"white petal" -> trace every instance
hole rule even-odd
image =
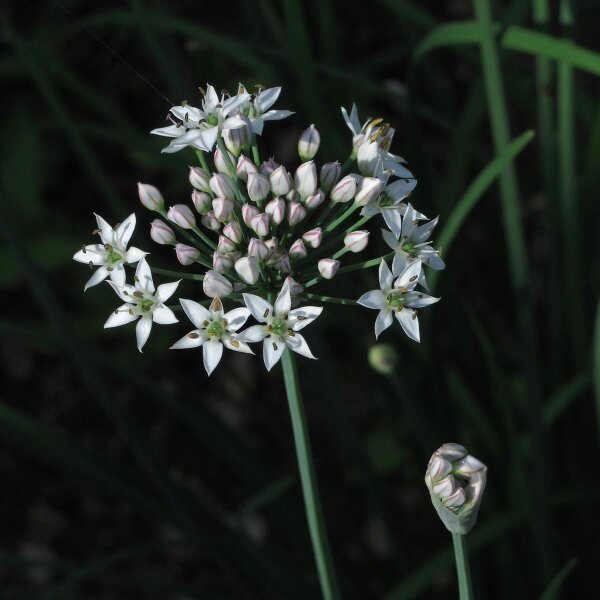
[[[171,113],[181,121],[183,122],[183,125],[179,127],[180,132],[182,131],[182,127],[191,122],[194,123],[198,123],[204,116],[203,111],[195,107],[187,104],[183,106],[173,106],[170,110]]]
[[[382,230],[382,237],[386,243],[391,249],[395,250],[399,244],[398,240],[394,234],[390,231],[383,229]]]
[[[110,273],[110,279],[119,287],[123,287],[125,284],[126,276],[124,267],[121,263],[117,265],[112,267],[112,270],[108,273]]]
[[[420,260],[415,260],[406,267],[399,276],[395,283],[395,288],[402,287],[411,290],[417,285],[422,266]]]
[[[414,209],[410,203],[409,203],[403,216],[402,230],[401,235],[404,238],[408,239],[412,239],[412,234],[416,227],[416,223],[417,221]]]
[[[430,247],[425,247],[420,250],[418,254],[423,264],[435,270],[443,270],[445,267],[445,263],[436,250]]]
[[[178,281],[162,284],[157,287],[156,294],[156,300],[158,303],[162,303],[169,299],[175,292],[181,280]]]
[[[257,117],[259,118],[251,118],[253,134],[257,135],[261,135],[264,127],[264,122],[262,117]]]
[[[419,309],[437,302],[441,299],[439,298],[418,292],[412,291],[406,293],[404,297],[405,300],[404,305],[408,307]]]
[[[152,319],[155,323],[164,325],[173,324],[179,322],[172,310],[164,305],[160,305],[155,308],[152,314]]]
[[[295,352],[301,355],[312,359],[316,359],[310,350],[306,341],[302,335],[297,333],[293,336],[287,336],[285,339],[287,346]]]
[[[208,375],[210,375],[220,361],[223,353],[223,344],[218,340],[211,338],[203,346],[203,358],[204,366]]]
[[[420,342],[419,324],[416,311],[409,308],[405,308],[395,313],[399,322],[407,336],[417,342]]]
[[[216,142],[218,135],[218,127],[215,126],[205,130],[201,131],[199,135],[198,135],[190,145],[201,150],[206,152],[210,152],[214,146]]]
[[[135,321],[138,317],[138,315],[131,314],[130,310],[134,306],[130,304],[124,304],[111,313],[108,319],[104,325],[104,328],[110,328],[119,326]]]
[[[202,328],[202,323],[211,319],[211,315],[209,310],[197,302],[187,299],[180,298],[180,302],[184,311],[192,323],[198,328]]]
[[[96,218],[97,224],[100,231],[100,236],[104,244],[113,244],[113,228],[100,216],[94,213]]]
[[[379,276],[380,288],[385,291],[391,289],[393,282],[393,275],[389,268],[384,260],[382,260],[379,270]]]
[[[295,114],[293,111],[285,110],[271,110],[262,115],[261,119],[264,121],[277,120],[281,120]]]
[[[72,258],[80,263],[89,264],[90,262],[94,265],[105,265],[107,253],[103,245],[99,244],[85,246],[85,251],[82,249],[77,252]]]
[[[136,326],[136,330],[137,348],[141,353],[143,347],[147,341],[151,331],[152,327],[152,318],[149,316],[143,316],[138,322]]]
[[[237,335],[237,339],[245,342],[252,343],[258,342],[264,340],[268,334],[264,325],[254,325],[245,330]]]
[[[358,135],[361,130],[361,126],[358,117],[357,109],[355,104],[353,104],[350,116],[349,116],[345,107],[341,107],[341,111],[344,119],[348,127],[353,134],[354,135]]]
[[[309,306],[303,306],[290,311],[288,317],[288,321],[294,331],[299,331],[311,323],[321,314],[323,307]]]
[[[179,127],[175,125],[171,125],[164,127],[160,128],[156,128],[150,131],[151,134],[167,137],[176,138],[180,136],[185,130],[180,126]]]
[[[256,101],[259,114],[263,114],[275,103],[281,93],[282,87],[275,87],[273,88],[265,89],[258,94]]]
[[[211,113],[215,111],[216,107],[220,101],[215,89],[212,85],[208,84],[207,87],[206,93],[204,97],[203,105],[204,109],[207,113]]]
[[[394,207],[382,208],[381,213],[386,223],[395,237],[396,239],[400,237],[402,220],[401,211]]]
[[[244,307],[240,307],[232,310],[222,316],[227,320],[227,329],[231,332],[237,332],[240,327],[243,326],[251,314],[249,309]]]
[[[269,372],[275,364],[279,361],[286,346],[283,340],[276,340],[270,336],[264,340],[263,347],[263,357],[265,365]]]
[[[172,345],[170,349],[188,349],[200,347],[204,342],[206,338],[206,334],[201,330],[196,329],[192,331]]]
[[[227,99],[223,104],[222,114],[225,116],[229,115],[235,112],[240,107],[246,103],[250,96],[247,92],[243,92]]]
[[[238,337],[234,337],[230,339],[225,337],[222,341],[224,346],[229,349],[235,351],[245,353],[254,354],[254,353],[247,344],[242,341]]]
[[[275,315],[287,315],[291,308],[291,296],[289,286],[284,284],[275,301],[274,308]]]
[[[419,226],[414,230],[412,238],[415,244],[420,244],[428,241],[431,234],[433,230],[436,226],[438,222],[439,217],[436,218],[423,225]]]
[[[256,320],[264,323],[267,316],[273,315],[273,308],[267,301],[260,297],[252,294],[247,294],[243,293],[244,302]]]
[[[130,285],[119,286],[112,281],[107,281],[111,286],[120,299],[129,304],[131,304],[134,297],[135,288]]]
[[[116,244],[116,246],[123,250],[127,247],[135,228],[136,222],[136,217],[134,212],[128,217],[114,230],[114,237]]]
[[[375,309],[382,309],[386,304],[384,291],[380,290],[373,290],[364,294],[357,300],[357,304],[368,308]]]
[[[399,180],[395,181],[386,187],[386,192],[395,202],[399,202],[405,199],[411,191],[413,191],[417,184],[417,180],[411,179],[413,180]]]
[[[394,175],[399,178],[406,178],[412,181],[413,175],[406,167],[401,164],[398,160],[388,159],[389,160],[384,160],[383,165],[384,169],[390,169]]]
[[[106,267],[99,267],[93,274],[87,282],[84,287],[84,291],[98,284],[103,281],[110,274]]]
[[[130,247],[125,254],[124,259],[125,264],[133,264],[144,258],[148,253],[139,249],[135,247]]]
[[[393,260],[392,267],[393,275],[398,278],[400,275],[413,260],[409,260],[409,255],[402,251],[398,251],[395,255]]]
[[[150,294],[154,294],[155,290],[152,277],[151,271],[149,266],[145,259],[140,260],[136,269],[136,280],[135,284],[137,289],[143,292]]]
[[[391,310],[386,307],[380,311],[376,319],[375,326],[375,334],[377,339],[382,332],[393,324],[393,315]]]

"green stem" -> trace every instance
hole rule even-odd
[[[295,361],[292,352],[286,348],[282,356],[282,362],[285,384],[293,430],[296,451],[309,529],[322,593],[324,600],[336,600],[340,598],[331,553],[328,542],[324,519],[320,501],[307,424],[300,391]]]
[[[171,277],[175,277],[181,279],[185,279],[197,281],[203,281],[204,277],[203,275],[181,272],[173,271],[169,269],[160,268],[152,266],[152,272],[157,274]]]
[[[205,157],[204,152],[200,150],[196,150],[195,152],[198,158],[202,168],[210,175],[212,171],[209,167]]]
[[[391,252],[384,256],[354,264],[339,268],[336,274],[337,275],[350,272],[357,270],[360,270],[380,265],[382,259],[387,261],[395,256],[395,252]],[[304,287],[307,288],[312,286],[321,281],[322,277],[321,276],[317,276],[306,283]]]
[[[356,300],[326,296],[315,294],[307,293],[302,296],[307,300],[314,300],[327,303],[346,305],[356,306]]]
[[[452,533],[453,539],[455,559],[459,586],[459,600],[472,600],[473,596],[470,571],[467,548],[466,545],[466,536],[464,535]]]
[[[252,153],[254,162],[257,167],[260,168],[261,163],[257,142],[256,135],[253,135],[252,148]]]

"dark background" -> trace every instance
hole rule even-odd
[[[416,49],[441,24],[475,18],[470,1],[255,1],[220,3],[136,0],[120,3],[4,3],[0,11],[2,103],[1,128],[0,351],[3,377],[0,392],[0,600],[72,599],[319,598],[280,368],[267,376],[260,361],[230,352],[209,380],[198,352],[168,353],[182,326],[155,328],[143,354],[136,352],[132,328],[101,329],[116,299],[107,285],[82,293],[88,271],[70,259],[94,228],[93,211],[114,224],[135,210],[139,221],[133,244],[152,251],[153,265],[174,266],[172,252],[153,244],[146,235],[151,216],[137,201],[136,181],[158,184],[170,204],[188,199],[187,165],[193,154],[160,155],[166,140],[147,133],[162,124],[170,102],[199,102],[198,85],[235,89],[238,82],[285,88],[276,107],[298,111],[293,118],[266,126],[261,145],[282,162],[294,163],[297,134],[314,122],[323,136],[319,161],[346,159],[351,138],[338,109],[356,102],[362,117],[381,115],[398,130],[392,150],[406,158],[420,182],[412,200],[418,209],[447,223],[474,177],[497,155],[489,123],[502,98],[486,95],[486,73],[476,42],[440,48],[416,61]],[[599,54],[579,55],[579,69],[570,69],[568,47],[556,50],[561,60],[547,62],[549,78],[540,84],[542,43],[523,53],[503,44],[515,26],[544,33],[598,53],[599,5],[590,1],[573,4],[574,22],[552,1],[547,24],[532,22],[533,2],[515,0],[493,4],[512,137],[533,128],[537,136],[516,159],[519,194],[507,197],[519,208],[527,256],[507,240],[498,184],[486,190],[456,235],[437,289],[443,300],[422,314],[422,344],[413,344],[395,325],[380,338],[397,352],[396,370],[386,377],[368,366],[375,312],[331,304],[306,335],[319,361],[299,365],[327,523],[345,598],[455,598],[456,590],[450,535],[436,517],[422,478],[430,454],[445,441],[460,441],[489,466],[489,481],[478,524],[469,538],[476,598],[536,598],[565,575],[564,598],[596,597],[599,520],[598,434],[594,398],[595,307],[598,294],[600,155]],[[337,296],[354,298],[375,285],[375,270],[334,279]],[[527,286],[515,290],[510,277],[510,260],[527,269]],[[368,256],[384,251],[374,243]]]

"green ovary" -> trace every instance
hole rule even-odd
[[[154,304],[153,300],[149,299],[142,299],[139,304],[140,308],[143,312],[149,312],[152,308]]]
[[[214,336],[220,338],[224,333],[224,329],[221,323],[217,321],[213,321],[207,326],[206,331],[208,336]]]
[[[113,264],[121,260],[122,257],[121,254],[116,251],[112,249],[107,253],[107,260],[111,263]]]
[[[214,115],[208,115],[206,119],[206,121],[209,125],[214,126],[218,124],[218,117]]]
[[[415,247],[413,243],[409,242],[405,242],[402,246],[402,250],[407,253],[410,254],[414,252]]]
[[[403,294],[397,292],[393,292],[388,295],[387,300],[390,308],[397,309],[402,308],[405,300]]]
[[[274,318],[271,324],[271,333],[272,333],[278,336],[283,336],[287,333],[288,329],[287,323],[284,319],[278,318]]]

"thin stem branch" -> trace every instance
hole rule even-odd
[[[465,535],[452,533],[459,588],[459,600],[473,600],[473,595],[471,581],[470,569]]]

